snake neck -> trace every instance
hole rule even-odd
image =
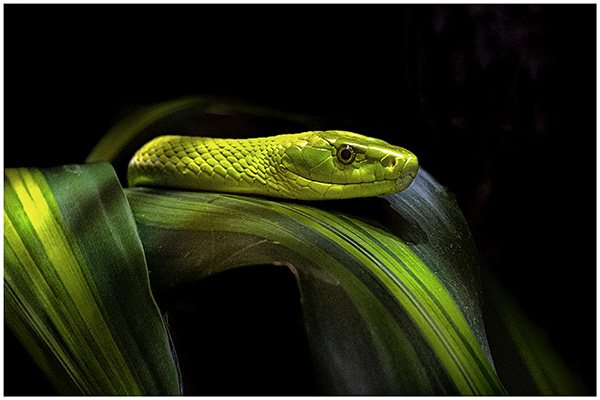
[[[282,158],[295,135],[281,135],[274,137],[243,139],[229,139],[176,136],[164,136],[156,138],[142,147],[131,160],[128,171],[129,186],[155,186],[181,188],[234,193],[249,193],[280,197],[290,196],[294,189],[292,185],[285,185],[285,171],[282,165]]]

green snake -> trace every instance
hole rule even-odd
[[[416,176],[419,168],[417,157],[411,152],[401,147],[391,145],[385,141],[346,131],[312,131],[300,133],[245,139],[229,139],[183,136],[159,136],[139,149],[130,161],[128,169],[129,186],[154,186],[206,191],[246,194],[301,200],[322,200],[377,196],[395,193],[406,189]]]

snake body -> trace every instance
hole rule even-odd
[[[160,136],[149,142],[139,149],[129,163],[128,178],[129,186],[156,186],[195,190],[257,195],[304,200],[321,200],[376,196],[396,193],[408,187],[416,176],[419,168],[417,158],[413,153],[401,147],[391,145],[385,141],[345,131],[313,131],[300,133],[248,139],[228,139],[182,136]]]

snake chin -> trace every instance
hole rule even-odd
[[[409,187],[416,178],[417,174],[417,172],[411,173],[413,172],[410,173],[397,179],[396,182],[395,189],[395,193],[402,191]]]

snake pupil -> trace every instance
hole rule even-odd
[[[339,161],[345,164],[349,164],[353,162],[355,158],[355,153],[353,148],[349,145],[343,145],[338,149],[338,153],[337,153]]]

